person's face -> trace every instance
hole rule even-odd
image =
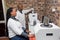
[[[15,7],[13,10],[12,8],[11,16],[16,16],[16,11],[17,11]]]
[[[18,8],[18,10],[23,10],[23,5],[19,5]]]

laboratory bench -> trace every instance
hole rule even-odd
[[[34,26],[29,25],[29,30],[33,33],[35,34],[35,39],[32,40],[60,40],[60,27],[54,24],[55,23],[50,23],[48,24],[52,26],[50,27],[46,26],[48,27],[41,25],[44,23],[38,23]],[[31,39],[32,39],[32,38],[31,37]]]

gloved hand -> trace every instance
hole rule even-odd
[[[31,8],[32,11],[34,11],[34,8]]]
[[[33,34],[29,34],[28,37],[31,37],[29,38],[36,36]]]
[[[26,30],[27,33],[30,33],[32,31]]]

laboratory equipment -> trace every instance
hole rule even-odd
[[[34,13],[34,9],[31,14],[30,12],[28,19],[29,17],[28,27],[29,25],[29,32],[30,30],[32,34],[33,33],[34,35],[34,30],[33,30],[35,25],[39,22],[37,15],[37,13]]]
[[[52,23],[48,23],[51,25],[54,25],[50,28],[43,27],[39,26],[43,23],[37,23],[37,24],[34,28],[34,29],[36,40],[60,40],[60,28],[56,25]]]
[[[43,20],[43,24],[40,25],[43,27],[47,27],[51,28],[53,26],[49,24],[50,19],[46,16],[44,16]]]

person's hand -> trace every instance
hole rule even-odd
[[[28,37],[31,37],[29,38],[36,36],[33,34],[29,34]]]
[[[27,33],[30,33],[32,31],[26,30]]]
[[[34,11],[34,8],[31,8],[32,11]]]

